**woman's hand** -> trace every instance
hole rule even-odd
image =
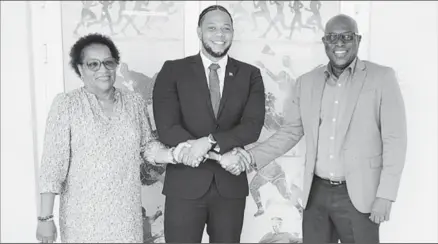
[[[36,236],[37,240],[42,242],[43,243],[52,243],[56,241],[57,237],[57,230],[54,222],[53,220],[51,221],[38,221]]]
[[[174,159],[179,163],[187,161],[188,160],[183,158],[186,156],[187,156],[187,151],[191,146],[192,145],[187,142],[181,142],[183,143],[179,143],[175,149],[174,148],[173,155]]]

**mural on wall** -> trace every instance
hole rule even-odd
[[[121,64],[118,71],[116,86],[133,90],[139,90],[149,101],[151,93],[150,89],[153,85],[154,78],[166,60],[184,57],[184,2],[174,1],[74,1],[72,2],[62,2],[62,16],[64,57],[64,67],[68,71],[68,53],[70,48],[77,39],[85,34],[97,32],[110,36],[121,51]],[[71,90],[82,86],[82,82],[71,72],[65,72],[65,90]]]
[[[340,11],[339,1],[217,1],[227,8],[233,16],[235,32],[234,41],[229,54],[240,60],[253,64],[261,69],[266,89],[266,113],[265,122],[259,142],[265,140],[278,129],[283,119],[282,110],[284,101],[290,93],[288,89],[298,76],[328,61],[321,40],[326,20]],[[139,92],[150,105],[152,101],[152,90],[157,74],[165,60],[184,57],[184,2],[174,1],[62,1],[63,46],[64,50],[64,71],[65,90],[69,91],[82,86],[82,82],[69,67],[69,49],[79,37],[89,33],[98,32],[111,36],[121,52],[121,63],[117,71],[116,87]],[[301,226],[303,209],[301,201],[302,177],[304,164],[305,142],[301,141],[298,145],[285,155],[277,159],[268,166],[257,172],[250,172],[248,176],[250,191],[247,202],[244,224],[241,241],[249,243],[265,242],[300,243],[302,236]],[[144,230],[144,243],[164,243],[163,225],[164,197],[161,193],[166,167],[144,164],[141,169]],[[150,109],[149,118],[152,128],[156,126]],[[208,236],[205,232],[203,242],[208,242]]]
[[[120,50],[121,62],[117,71],[116,87],[133,91],[140,93],[149,105],[149,120],[151,127],[155,128],[151,107],[152,99],[152,90],[157,74],[166,60],[184,57],[184,2],[172,1],[61,1],[64,62],[64,71],[65,92],[81,87],[83,83],[69,67],[69,51],[74,42],[83,35],[96,32],[110,36]],[[163,224],[164,197],[161,193],[164,179],[165,167],[148,164],[143,164],[141,170],[141,180],[143,187],[142,191],[144,243],[164,243]]]
[[[265,122],[259,142],[265,140],[278,129],[282,121],[283,102],[291,94],[290,87],[300,75],[328,62],[321,39],[324,33],[325,24],[328,19],[340,12],[340,5],[338,1],[218,1],[217,3],[227,8],[233,16],[235,33],[233,45],[230,50],[230,55],[236,58],[252,64],[260,68],[263,76],[266,92],[266,112]],[[302,216],[303,208],[301,204],[302,176],[304,169],[305,143],[303,139],[299,144],[285,155],[275,160],[268,166],[257,172],[252,172],[248,175],[250,190],[245,212],[245,219],[241,241],[248,243],[300,243],[302,238]],[[251,148],[258,143],[247,146]]]

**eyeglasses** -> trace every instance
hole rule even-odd
[[[324,36],[323,39],[324,41],[328,43],[335,44],[341,37],[342,42],[346,43],[350,43],[353,42],[355,36],[361,37],[360,36],[360,35],[356,33],[350,32],[346,32],[348,33],[330,33]]]
[[[101,67],[102,63],[106,69],[110,70],[114,70],[117,68],[118,64],[115,59],[111,58],[110,58],[102,61],[101,61],[97,59],[90,59],[85,62],[86,67],[90,70],[93,71],[98,71]]]

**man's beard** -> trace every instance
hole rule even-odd
[[[212,48],[203,40],[202,39],[202,44],[207,53],[216,58],[221,58],[225,56],[228,52],[231,46],[231,44],[226,47],[223,52],[218,53],[220,52],[214,52]]]

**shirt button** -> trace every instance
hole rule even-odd
[[[336,101],[333,103],[337,104],[340,102]]]
[[[336,118],[333,118],[332,121],[335,122],[336,122]]]
[[[329,159],[333,159],[333,155],[328,156],[331,158]]]
[[[334,140],[334,137],[332,136],[331,135],[330,140]]]
[[[338,87],[341,87],[341,84],[339,82]]]

